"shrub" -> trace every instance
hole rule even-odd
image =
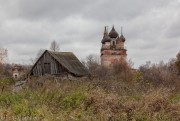
[[[178,71],[179,76],[180,74],[180,52],[179,52],[176,57],[177,57],[175,63],[176,67]]]
[[[74,109],[80,107],[80,105],[81,105],[83,101],[86,97],[83,93],[77,92],[70,94],[63,98],[61,103],[61,107],[64,109]]]
[[[13,78],[9,77],[5,77],[7,78],[1,78],[0,81],[0,86],[8,86],[14,84],[14,82],[15,82]]]

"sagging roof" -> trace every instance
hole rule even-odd
[[[76,76],[84,76],[89,74],[88,70],[85,67],[72,52],[57,52],[46,50],[45,51],[42,55],[43,55],[47,52],[58,62],[71,73]],[[32,68],[33,70],[33,68],[42,56],[37,60],[37,61]]]
[[[88,71],[84,66],[72,52],[58,52],[48,51],[59,63],[69,71],[74,74],[80,76],[87,75],[88,73]]]

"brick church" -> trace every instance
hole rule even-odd
[[[114,64],[118,63],[122,61],[126,61],[126,57],[127,57],[126,51],[127,51],[124,46],[125,41],[125,37],[123,36],[122,29],[121,30],[121,35],[118,34],[115,29],[114,26],[113,26],[110,32],[108,32],[108,28],[106,27],[105,26],[103,38],[101,42],[102,43],[101,52],[101,65],[106,66],[112,66]]]

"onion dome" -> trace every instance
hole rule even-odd
[[[123,41],[121,42],[125,42],[126,39],[125,38],[122,33],[119,39]]]
[[[111,40],[108,34],[108,31],[105,25],[103,40],[102,38],[102,41],[101,41],[104,45],[105,43],[106,42],[110,42]]]
[[[109,36],[112,38],[117,38],[119,36],[115,29],[114,30],[114,25],[111,31],[110,30]]]
[[[105,38],[104,36],[101,42],[104,44],[106,43],[104,42],[110,42],[111,41],[110,37],[106,36]]]

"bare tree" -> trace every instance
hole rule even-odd
[[[52,50],[52,51],[56,52],[60,50],[59,44],[54,40],[51,42],[50,50]]]
[[[0,78],[2,74],[4,76],[10,75],[9,74],[7,66],[8,68],[8,64],[6,63],[8,55],[8,50],[3,48],[0,48]]]
[[[175,64],[178,71],[178,75],[180,75],[180,52],[179,52],[176,57],[177,57],[176,60]]]
[[[7,54],[8,50],[3,48],[0,48],[0,63],[3,64],[6,62]]]
[[[37,54],[36,57],[35,61],[36,60],[39,59],[40,56],[44,53],[45,49],[40,49]]]
[[[39,49],[39,51],[37,53],[35,58],[31,58],[29,59],[32,65],[34,65],[36,62],[45,51],[45,49]]]
[[[88,69],[92,76],[93,75],[94,76],[95,75],[95,71],[97,67],[99,64],[99,60],[98,56],[94,55],[90,54],[92,55],[87,56],[86,58],[86,62],[84,63],[85,65]]]

